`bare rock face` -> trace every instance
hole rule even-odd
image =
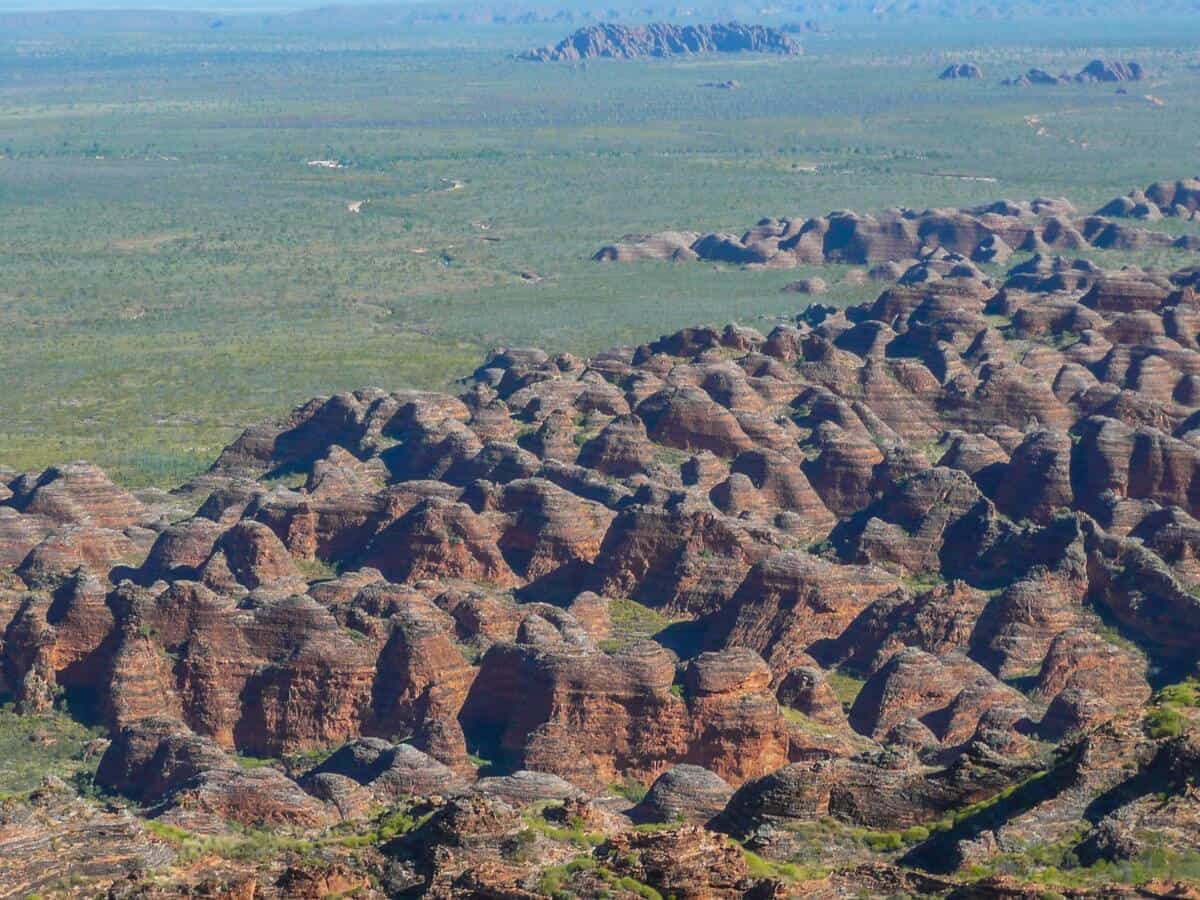
[[[10,569],[22,562],[30,551],[49,535],[54,526],[51,521],[39,516],[22,514],[8,506],[0,505],[0,563],[3,568]]]
[[[500,537],[498,545],[508,564],[524,578],[531,581],[558,573],[565,568],[571,568],[581,572],[597,558],[603,536],[615,515],[600,503],[587,501],[549,481],[538,479],[511,482],[503,487],[496,506],[511,517],[512,523]]]
[[[7,632],[6,667],[17,703],[31,710],[49,707],[54,687],[83,689],[91,693],[107,674],[105,646],[114,625],[113,615],[107,604],[105,585],[97,578],[81,568],[59,586],[54,596],[39,594],[28,595],[13,608]]]
[[[12,495],[7,504],[28,515],[37,515],[61,524],[87,524],[100,528],[120,530],[138,523],[146,513],[145,507],[129,493],[115,486],[99,468],[87,463],[73,463],[50,468],[38,475],[22,476],[9,484]]]
[[[1071,441],[1068,435],[1044,429],[1028,432],[1014,452],[1002,475],[998,476],[993,495],[999,510],[1015,519],[1030,519],[1037,522],[1046,522],[1060,509],[1069,508],[1073,500],[1071,481]]]
[[[754,562],[769,552],[741,522],[718,514],[715,508],[707,505],[677,505],[664,508],[651,503],[630,505],[618,513],[605,537],[586,586],[605,596],[628,596],[646,604],[696,613],[710,612],[722,605],[737,589]]]
[[[730,465],[731,477],[742,475],[749,481],[764,508],[774,514],[785,512],[796,516],[805,531],[814,535],[823,533],[834,524],[834,518],[813,488],[796,458],[771,450],[756,449],[740,453]]]
[[[634,27],[605,23],[584,28],[552,47],[528,51],[520,55],[520,59],[539,62],[575,61],[592,58],[632,59],[645,56],[658,57],[712,53],[755,52],[794,55],[802,52],[798,44],[785,34],[766,27],[729,24],[679,26],[658,23],[640,27]]]
[[[101,759],[96,780],[104,787],[125,793],[143,802],[175,805],[252,826],[291,824],[317,826],[331,821],[330,811],[304,793],[280,771],[267,768],[244,770],[210,741],[192,734],[181,722],[154,717],[123,728]]]
[[[787,762],[789,743],[786,728],[770,686],[771,671],[758,654],[748,649],[735,648],[716,653],[704,653],[694,659],[685,673],[685,694],[692,720],[692,733],[687,759],[698,763],[736,784]]]
[[[776,692],[777,698],[782,705],[798,711],[814,721],[829,724],[841,722],[843,718],[842,704],[820,668],[814,665],[796,665],[780,679]]]
[[[127,881],[131,872],[157,870],[171,866],[177,859],[177,850],[156,838],[140,819],[123,811],[106,810],[77,796],[61,779],[49,775],[24,805],[8,804],[0,831],[0,881],[8,892],[24,896],[52,890],[82,876],[95,883]]]
[[[395,581],[415,581],[431,578],[466,578],[507,586],[516,585],[517,579],[498,548],[500,533],[493,523],[464,504],[432,499],[422,502],[374,537],[364,561]]]
[[[1062,565],[1055,570],[1037,569],[1011,584],[990,602],[979,618],[974,641],[974,656],[991,669],[1007,678],[1040,666],[1054,638],[1081,622],[1083,597],[1086,591],[1087,579],[1083,571],[1084,561],[1077,556],[1080,547],[1072,547]]]
[[[337,776],[349,779],[365,788],[376,802],[394,801],[405,796],[459,793],[466,789],[466,782],[451,769],[409,744],[391,744],[379,738],[361,738],[343,746],[322,763],[304,775],[300,783],[312,792],[312,786],[325,776]]]
[[[159,580],[197,579],[202,568],[212,554],[215,544],[224,531],[220,524],[204,517],[196,517],[185,522],[170,526],[160,533],[139,570],[137,581],[148,586]]]
[[[682,756],[686,746],[687,716],[685,705],[670,693],[675,667],[668,653],[642,644],[611,658],[581,636],[571,643],[543,619],[539,631],[523,626],[523,643],[493,645],[481,662],[481,669],[460,716],[470,745],[477,743],[488,755],[512,761],[512,765],[555,773],[577,784],[607,783],[615,779],[618,770],[649,773],[674,755]],[[643,726],[654,721],[652,731]]]
[[[776,827],[832,818],[845,823],[878,827],[885,824],[902,828],[928,821],[941,810],[954,809],[978,797],[991,795],[999,786],[1034,770],[1029,764],[1011,763],[981,747],[975,747],[948,769],[932,769],[915,761],[907,751],[864,753],[851,758],[794,763],[738,788],[716,825],[729,834],[745,835]]]
[[[644,799],[633,811],[635,818],[652,822],[669,822],[680,820],[702,824],[712,819],[723,810],[733,793],[733,788],[723,779],[704,767],[688,764],[681,764],[671,768],[657,778]]]
[[[217,590],[235,590],[240,586],[250,590],[283,582],[303,583],[287,549],[269,528],[257,522],[240,522],[222,535],[214,545],[212,553],[203,566],[200,580]]]
[[[128,492],[114,485],[100,469],[88,463],[77,462],[15,477],[8,475],[0,477],[0,570],[13,570],[31,587],[51,589],[70,579],[80,566],[103,578],[117,565],[136,565],[154,540],[162,510],[152,510]]]
[[[657,443],[680,450],[695,452],[708,451],[724,458],[733,458],[743,451],[752,449],[754,445],[735,416],[729,411],[712,400],[707,393],[695,388],[683,388],[678,390],[660,393],[648,398],[637,407],[637,414],[646,424],[648,433]]]
[[[935,468],[917,474],[902,482],[853,519],[845,520],[834,533],[834,541],[844,559],[855,562],[885,564],[906,572],[938,570],[947,545],[962,532],[980,530],[995,514],[991,505],[965,473],[954,469]]]
[[[605,857],[619,873],[625,874],[653,887],[662,894],[695,900],[703,898],[729,898],[744,897],[753,885],[740,849],[717,836],[694,826],[685,826],[677,830],[644,834],[628,833],[617,836],[606,849]]]
[[[194,582],[179,581],[158,592],[126,584],[108,596],[97,581],[78,580],[48,605],[26,604],[12,635],[38,628],[40,649],[30,654],[24,640],[7,647],[7,664],[20,683],[53,683],[92,694],[115,726],[167,710],[218,743],[261,755],[326,744],[366,731],[412,734],[427,749],[454,765],[465,763],[465,748],[455,719],[473,672],[451,639],[452,620],[415,592],[369,586],[352,594],[338,612],[346,625],[308,596],[252,593],[241,610],[236,601]]]
[[[952,653],[939,658],[916,648],[908,648],[898,653],[866,683],[850,711],[850,724],[860,732],[882,739],[894,728],[911,717],[921,720],[939,741],[953,745],[968,739],[974,734],[982,717],[991,707],[1000,705],[1021,707],[1025,703],[1020,694],[999,682],[979,665],[963,656]]]
[[[52,588],[69,578],[77,569],[84,568],[92,572],[107,574],[119,560],[134,560],[139,554],[139,546],[122,532],[90,525],[70,524],[55,529],[31,550],[16,568],[15,573],[33,588]]]
[[[584,792],[558,776],[542,772],[519,770],[507,776],[479,778],[474,787],[475,791],[488,797],[498,799],[519,806],[541,801],[556,800],[580,799],[585,796]]]
[[[1115,419],[1093,415],[1077,425],[1079,440],[1075,450],[1079,463],[1073,468],[1077,481],[1076,492],[1084,503],[1093,502],[1108,491],[1130,498],[1154,500],[1160,504],[1178,506],[1189,513],[1196,511],[1200,496],[1200,486],[1196,486],[1197,449],[1147,425],[1135,428]]]
[[[989,606],[988,595],[960,580],[915,593],[903,590],[894,590],[883,595],[863,610],[838,638],[835,645],[825,649],[823,656],[827,660],[860,672],[875,674],[901,647],[913,647],[938,656],[953,652],[967,653],[975,643],[979,620]]]
[[[1051,645],[1043,663],[1034,695],[1050,703],[1040,727],[1043,733],[1060,736],[1075,731],[1091,730],[1114,716],[1128,715],[1139,709],[1151,696],[1143,671],[1144,661],[1087,630],[1077,628],[1060,633]]]
[[[618,477],[628,477],[638,474],[649,474],[655,463],[656,451],[647,434],[645,426],[641,419],[630,414],[624,414],[611,420],[599,434],[584,444],[579,453],[577,461],[581,465],[607,475]]]
[[[885,457],[874,441],[841,428],[829,421],[820,425],[814,434],[814,442],[820,449],[820,455],[808,462],[805,470],[814,488],[826,506],[837,515],[847,515],[860,510],[874,499],[877,471]]]
[[[803,553],[788,553],[772,556],[751,570],[734,600],[714,622],[714,629],[730,644],[750,647],[768,659],[777,676],[787,672],[818,643],[839,636],[873,600],[897,586],[895,578],[882,570],[870,567],[839,566]]]

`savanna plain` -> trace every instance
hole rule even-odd
[[[804,305],[779,289],[802,273],[649,263],[614,267],[589,260],[600,247],[627,234],[677,228],[740,232],[764,216],[812,216],[838,209],[953,206],[1052,194],[1088,211],[1118,194],[1195,168],[1200,83],[1194,19],[1124,23],[849,25],[805,38],[801,57],[721,57],[545,68],[512,59],[517,52],[561,37],[563,26],[431,29],[394,37],[352,33],[277,35],[214,33],[0,37],[0,206],[6,233],[1,249],[0,459],[21,470],[77,458],[93,459],[126,486],[172,486],[204,470],[241,427],[286,411],[311,396],[361,387],[442,387],[473,370],[491,347],[533,345],[579,353],[647,340],[684,325],[765,322]],[[998,84],[1032,66],[1073,72],[1095,56],[1139,59],[1155,76],[1125,95],[1106,85],[1019,89]],[[940,68],[961,58],[978,61],[989,77],[979,82],[938,82]],[[837,287],[822,302],[862,302],[874,287]],[[1113,255],[1113,260],[1183,265],[1187,255],[1156,259]],[[735,92],[705,86],[728,80],[742,84]]]

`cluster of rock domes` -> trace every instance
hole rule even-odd
[[[646,259],[681,261],[703,260],[737,265],[787,269],[802,265],[842,263],[877,266],[879,278],[894,278],[931,250],[951,251],[977,263],[1006,263],[1015,251],[1046,253],[1075,253],[1089,249],[1200,248],[1200,238],[1194,235],[1177,235],[1136,227],[1114,220],[1134,213],[1119,203],[1110,204],[1096,214],[1081,216],[1067,200],[1039,198],[1029,202],[1000,201],[967,209],[893,209],[870,215],[838,210],[822,217],[766,218],[741,234],[670,231],[647,235],[630,235],[597,251],[594,260],[625,262]],[[1166,186],[1154,192],[1173,210],[1197,205],[1190,182],[1182,182],[1167,197]]]
[[[306,402],[282,422],[251,428],[225,450],[209,475],[186,488],[199,507],[181,516],[176,498],[136,498],[84,463],[0,478],[2,687],[26,714],[86,698],[110,734],[96,780],[172,828],[219,834],[229,823],[313,835],[367,821],[379,807],[404,802],[416,818],[410,833],[312,866],[236,870],[266,896],[284,896],[287,883],[446,896],[536,896],[546,869],[585,856],[559,889],[587,896],[611,875],[683,897],[853,895],[868,883],[884,891],[959,884],[961,871],[1017,846],[1069,843],[1093,859],[1138,858],[1144,833],[1161,833],[1176,853],[1197,851],[1196,728],[1184,715],[1181,736],[1168,740],[1142,727],[1161,674],[1194,672],[1200,640],[1200,271],[1104,270],[1087,261],[1040,254],[993,280],[958,253],[913,247],[911,234],[1004,236],[982,223],[1022,216],[906,217],[870,229],[897,254],[920,254],[876,300],[844,311],[815,306],[769,330],[698,327],[586,359],[528,349],[499,350],[474,374],[462,396],[369,389]],[[751,869],[729,834],[774,860],[800,854],[806,824],[917,832],[903,858],[853,876],[867,849],[806,887]],[[87,827],[97,860],[127,860],[138,831]],[[55,819],[32,815],[12,825],[31,847]],[[636,782],[650,789],[642,801],[619,801],[610,785]],[[336,748],[324,762],[303,764],[303,753]],[[248,769],[237,754],[281,760]],[[773,224],[757,240],[791,240]]]

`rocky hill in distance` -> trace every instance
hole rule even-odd
[[[1151,221],[1167,217],[1191,220],[1200,215],[1200,177],[1170,181],[1158,181],[1143,190],[1135,190],[1114,199],[1097,211],[1097,215],[1124,218],[1133,218]]]
[[[883,281],[898,279],[931,250],[955,254],[967,268],[979,263],[1006,263],[1015,251],[1042,253],[1084,251],[1088,249],[1134,249],[1169,248],[1200,251],[1200,237],[1156,231],[1116,221],[1131,216],[1149,221],[1167,214],[1185,218],[1195,216],[1200,197],[1194,181],[1182,181],[1151,186],[1148,193],[1162,201],[1162,207],[1138,192],[1111,202],[1095,214],[1081,216],[1069,201],[1057,197],[1018,202],[1006,199],[967,209],[890,209],[872,215],[839,210],[822,217],[764,218],[743,233],[672,231],[628,236],[595,252],[593,259],[602,262],[627,262],[644,259],[718,262],[749,267],[788,269],[810,264],[839,263],[871,266],[870,277]]]
[[[953,63],[945,68],[939,75],[939,80],[978,80],[984,77],[982,68],[977,63]]]
[[[1027,87],[1032,86],[1052,86],[1070,84],[1107,83],[1121,83],[1142,81],[1147,77],[1144,68],[1135,61],[1126,62],[1117,60],[1095,59],[1073,76],[1065,73],[1056,75],[1039,68],[1032,68],[1021,75],[1006,79],[1002,83],[1007,86]]]
[[[733,22],[725,24],[703,25],[678,25],[659,23],[642,26],[630,26],[608,23],[588,26],[577,31],[554,46],[520,53],[519,59],[540,62],[576,61],[596,58],[625,59],[718,53],[739,53],[744,52],[795,55],[802,53],[802,48],[794,39],[777,30],[759,25],[746,25]]]

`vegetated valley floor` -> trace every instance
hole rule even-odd
[[[849,26],[805,39],[807,55],[796,59],[734,58],[558,67],[519,64],[511,54],[559,35],[553,27],[428,31],[405,35],[267,36],[218,31],[183,35],[0,38],[0,423],[0,462],[21,469],[89,457],[127,486],[170,485],[204,469],[241,426],[285,411],[305,397],[364,385],[438,387],[471,371],[492,344],[537,344],[578,353],[646,339],[684,325],[774,318],[804,304],[779,288],[807,272],[590,262],[593,251],[624,234],[680,227],[738,230],[765,215],[817,215],[839,208],[973,204],[1002,197],[1067,196],[1083,211],[1154,179],[1195,175],[1200,64],[1195,20],[1136,26],[1065,23],[1032,34],[1018,24],[924,28]],[[1121,96],[1109,85],[1017,90],[998,83],[1032,66],[1071,71],[1095,55],[1141,61],[1152,77]],[[935,77],[946,63],[966,57],[985,67],[984,81],[946,84]],[[850,287],[826,266],[830,302],[841,305],[874,296],[878,286]],[[1190,259],[1106,254],[1097,261],[1184,264]],[[731,79],[743,85],[736,92],[701,86]]]

